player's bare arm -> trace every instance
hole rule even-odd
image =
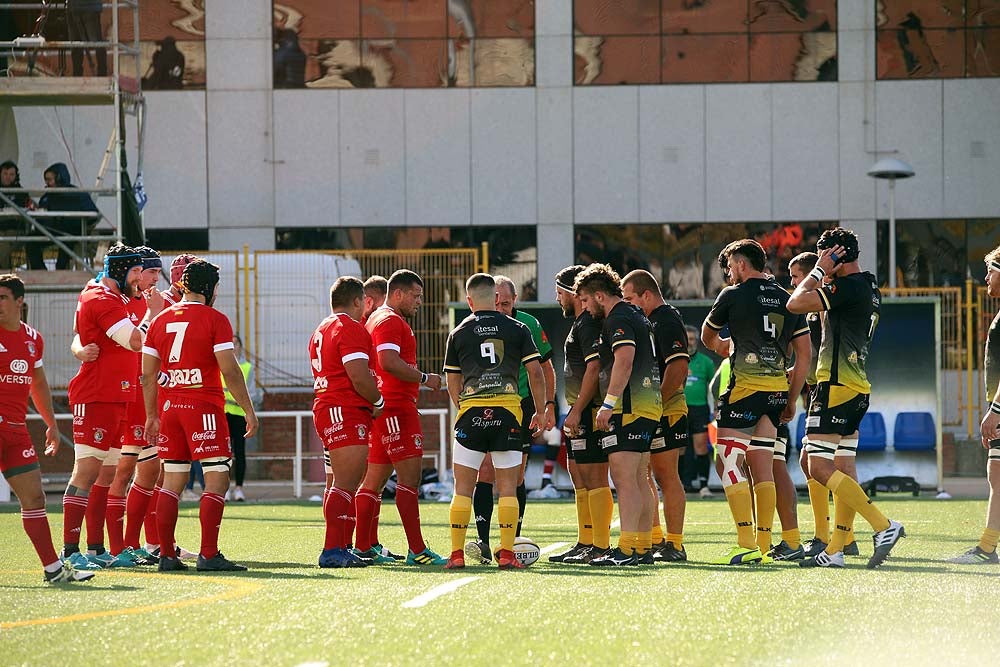
[[[161,362],[159,358],[144,352],[142,356],[141,382],[146,413],[145,433],[146,441],[153,446],[158,446],[159,425],[159,412],[158,393],[159,385],[157,381],[161,371]]]
[[[383,399],[378,389],[376,381],[370,370],[366,359],[353,359],[344,363],[344,368],[356,392],[361,396],[373,404],[373,416],[381,415]]]
[[[255,434],[258,428],[258,421],[242,371],[233,348],[215,351],[215,356],[221,372],[226,382],[226,386],[239,406],[244,410],[247,427],[244,437],[249,438]]]
[[[53,456],[57,453],[60,442],[59,432],[53,407],[50,388],[43,367],[35,367],[33,371],[33,376],[30,391],[31,400],[46,425],[45,444],[45,455]]]
[[[462,377],[460,372],[449,372],[450,378],[447,384],[447,390],[452,403],[457,409],[459,406],[459,399],[462,388]]]
[[[530,422],[530,430],[534,434],[552,426],[546,426],[545,410],[548,393],[545,377],[542,366],[536,358],[524,364],[528,377],[528,381],[535,408],[535,412]]]
[[[71,343],[71,351],[75,358],[83,362],[90,362],[94,361],[98,358],[100,347],[95,343],[83,345],[78,333],[76,334]]]
[[[579,434],[580,421],[582,412],[592,401],[597,394],[599,389],[600,360],[596,358],[588,362],[581,384],[579,394],[576,401],[570,410],[564,422],[563,428],[568,435],[573,436]]]
[[[550,358],[541,363],[541,368],[545,384],[544,397],[545,395],[544,418],[544,423],[543,430],[547,430],[553,428],[556,423],[555,413],[556,409],[555,394],[557,385],[554,368]]]
[[[661,398],[666,404],[666,401],[685,386],[688,374],[689,366],[689,362],[687,358],[679,357],[668,362],[664,370],[664,376],[661,381]]]
[[[404,382],[422,384],[434,390],[440,389],[442,382],[441,376],[434,373],[426,373],[414,368],[401,359],[398,351],[386,348],[378,351],[379,363],[382,369]]]
[[[790,346],[795,356],[796,363],[789,371],[789,400],[781,418],[784,423],[789,423],[794,416],[798,397],[802,392],[809,369],[809,361],[811,357],[811,343],[808,335],[800,335],[792,340]]]
[[[811,312],[820,312],[826,309],[819,290],[824,279],[832,274],[839,260],[846,250],[841,246],[820,250],[818,264],[795,289],[787,302],[786,307],[789,312],[796,314],[803,314]]]
[[[614,397],[616,402],[620,398],[628,382],[635,354],[635,346],[622,344],[614,348],[614,359],[607,394]],[[610,420],[613,413],[614,404],[609,404],[606,399],[598,411],[595,422],[596,428],[603,431],[609,430]]]
[[[730,353],[731,339],[723,339],[716,330],[706,324],[703,324],[701,333],[702,341],[706,348],[714,352],[721,357],[728,357]]]
[[[998,387],[992,399],[992,401],[981,421],[981,438],[983,447],[989,450],[990,441],[1000,439],[1000,387]]]

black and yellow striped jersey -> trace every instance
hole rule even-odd
[[[860,393],[867,394],[872,390],[866,374],[866,363],[872,338],[880,317],[881,296],[875,277],[866,271],[837,278],[817,290],[826,313],[816,373],[818,381],[845,386]]]

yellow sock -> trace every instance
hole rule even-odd
[[[651,533],[651,540],[652,544],[657,544],[661,543],[664,539],[664,533],[661,525],[658,523],[653,526]]]
[[[996,551],[1000,537],[1000,530],[997,530],[986,528],[983,533],[979,545],[980,549],[985,552],[991,553]]]
[[[748,549],[757,549],[752,513],[752,501],[748,481],[743,481],[725,488],[726,497],[737,528],[738,543],[741,548]]]
[[[834,493],[834,529],[826,553],[831,555],[839,551],[843,551],[845,545],[850,543],[850,537],[855,516],[855,510],[848,505],[840,495]]]
[[[627,531],[621,531],[618,547],[626,556],[636,549],[639,538],[637,532]]]
[[[830,490],[815,479],[809,479],[807,483],[810,502],[813,511],[815,530],[815,537],[825,543],[829,543],[831,538],[830,533],[829,499],[830,495]]]
[[[827,483],[827,487],[837,496],[841,497],[854,511],[863,516],[876,533],[889,527],[890,523],[886,516],[875,506],[858,483],[838,469],[831,476]]]
[[[756,502],[757,518],[756,536],[758,548],[765,554],[771,549],[771,535],[773,526],[776,503],[776,487],[773,481],[759,483],[754,485],[754,494]]]
[[[593,544],[593,526],[589,501],[589,494],[587,489],[575,489],[575,496],[578,524],[578,541],[580,544],[589,545]]]
[[[593,521],[593,545],[599,549],[607,549],[610,545],[610,525],[614,507],[613,497],[609,487],[588,490],[588,495],[591,514]]]
[[[666,541],[672,543],[675,548],[679,550],[681,549],[683,542],[683,534],[674,534],[668,532],[666,536]]]
[[[793,550],[799,547],[801,543],[801,538],[799,528],[787,530],[782,530],[781,534],[782,540],[786,542]]]
[[[455,495],[451,502],[449,516],[450,517],[452,552],[464,549],[468,525],[471,515],[472,505],[472,501],[471,497]]]
[[[512,496],[503,496],[499,498],[497,516],[500,532],[500,549],[505,550],[513,550],[516,533],[519,511],[519,505],[516,497]]]
[[[637,534],[636,550],[639,555],[644,554],[650,550],[652,546],[652,531],[639,531]]]

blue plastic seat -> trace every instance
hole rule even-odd
[[[896,418],[894,430],[894,449],[901,451],[933,451],[936,446],[937,435],[933,416],[927,412],[899,412]]]
[[[887,433],[884,418],[881,413],[868,411],[863,417],[859,427],[859,435],[858,452],[885,451],[887,444]]]

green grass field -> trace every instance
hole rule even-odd
[[[736,569],[706,564],[730,546],[734,535],[726,504],[720,500],[691,500],[685,541],[691,562],[614,571],[549,564],[544,557],[525,571],[505,572],[478,566],[456,573],[399,564],[354,570],[320,570],[316,565],[323,531],[320,506],[306,503],[228,505],[220,543],[226,555],[251,567],[248,573],[230,575],[158,574],[154,568],[100,572],[91,582],[58,588],[41,582],[41,568],[21,528],[16,506],[0,508],[0,663],[7,665],[318,665],[371,664],[375,665],[618,664],[696,665],[831,664],[943,665],[993,662],[999,645],[1000,567],[960,566],[941,562],[973,545],[982,528],[985,502],[878,498],[887,514],[904,522],[908,533],[887,565],[873,572],[864,568],[872,544],[857,525],[863,558],[848,559],[847,570],[804,570],[788,563]],[[575,512],[570,502],[529,502],[524,532],[543,547],[575,539]],[[438,552],[448,552],[447,504],[422,504],[426,538]],[[383,506],[381,540],[396,551],[405,549],[402,531],[390,500]],[[198,547],[197,506],[184,503],[177,533],[184,546]],[[403,605],[439,585],[462,578],[475,579],[419,608]],[[804,535],[810,528],[808,505],[799,503]],[[57,507],[49,507],[54,534],[62,528]]]

